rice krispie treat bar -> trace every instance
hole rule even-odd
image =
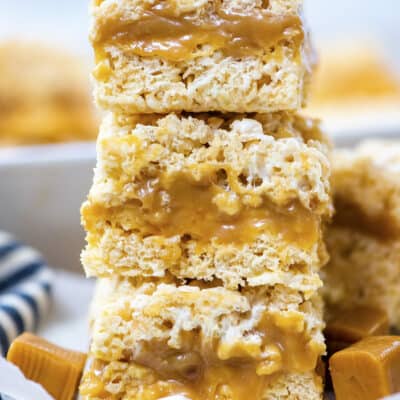
[[[377,306],[388,312],[391,324],[396,327],[400,327],[400,184],[399,176],[400,166],[400,143],[388,141],[367,141],[354,150],[339,150],[334,153],[333,162],[333,183],[336,212],[333,226],[328,229],[327,240],[331,261],[323,271],[324,287],[323,292],[328,305],[339,307],[350,307],[356,305],[366,305]]]
[[[136,116],[123,121],[110,117],[104,122],[98,142],[98,162],[93,186],[82,210],[83,223],[87,232],[88,245],[82,257],[86,272],[93,276],[109,276],[115,274],[132,277],[138,276],[163,277],[168,271],[177,277],[209,280],[220,279],[226,287],[235,288],[239,285],[285,284],[289,287],[311,293],[319,287],[318,269],[326,260],[321,230],[332,211],[329,182],[330,170],[327,154],[327,145],[315,122],[292,114],[280,113],[269,115],[200,115]]]
[[[185,379],[191,379],[194,375],[199,374],[210,365],[226,364],[239,359],[260,376],[269,375],[285,372],[306,372],[315,369],[318,360],[325,350],[322,315],[322,305],[318,294],[308,301],[298,292],[278,284],[273,287],[245,288],[240,291],[229,290],[215,284],[208,284],[198,281],[191,281],[184,284],[173,280],[161,281],[132,281],[115,279],[102,282],[99,311],[92,326],[91,356],[107,361],[133,361],[154,369],[163,376],[181,376]]]
[[[313,371],[325,348],[322,332],[323,326],[321,301],[318,295],[307,301],[297,292],[282,286],[243,289],[239,292],[226,289],[216,284],[206,284],[199,281],[187,281],[185,285],[170,277],[164,281],[153,280],[101,279],[98,284],[95,306],[96,312],[92,329],[91,362],[82,380],[80,391],[83,399],[142,399],[155,400],[170,396],[181,396],[185,399],[198,400],[213,400],[220,398],[236,400],[245,398],[251,386],[253,399],[320,399],[322,388],[321,378]]]
[[[302,0],[218,0],[92,0],[93,21],[91,31],[91,40],[96,54],[96,66],[94,72],[96,98],[101,107],[120,113],[167,113],[176,111],[201,112],[268,112],[298,109],[303,103],[314,60],[314,56],[302,18]]]
[[[102,399],[117,400],[157,400],[166,398],[176,400],[213,400],[217,399],[232,400],[248,399],[277,400],[297,400],[301,399],[318,400],[322,398],[323,389],[322,380],[315,372],[297,373],[284,373],[271,376],[259,377],[246,367],[225,366],[221,367],[211,367],[199,380],[182,382],[170,380],[157,374],[154,370],[131,362],[106,362],[92,358],[89,369],[84,373],[80,389],[83,400],[98,400]]]

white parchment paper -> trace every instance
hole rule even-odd
[[[16,400],[54,400],[41,386],[25,378],[21,371],[14,365],[6,361],[4,358],[0,357],[0,393],[11,397]]]

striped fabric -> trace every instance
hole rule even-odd
[[[0,231],[0,355],[5,355],[10,344],[15,337],[25,331],[35,331],[41,319],[48,309],[51,297],[52,281],[52,273],[38,252],[22,244],[10,235]]]

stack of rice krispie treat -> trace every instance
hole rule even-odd
[[[79,388],[84,399],[158,400],[163,398],[201,400],[288,399],[321,399],[322,380],[315,370],[320,357],[325,352],[319,270],[327,258],[323,238],[324,225],[331,215],[329,147],[316,122],[295,113],[304,101],[313,57],[301,15],[301,0],[155,0],[97,0],[92,3],[94,19],[91,36],[96,56],[95,78],[97,103],[107,111],[97,140],[98,161],[93,185],[81,212],[88,243],[81,257],[87,274],[99,278],[93,313],[90,363]]]
[[[338,150],[333,153],[333,181],[336,213],[333,224],[328,231],[327,238],[331,259],[329,265],[324,269],[323,276],[325,282],[324,293],[328,308],[342,308],[358,306],[368,306],[377,307],[387,312],[390,324],[400,330],[400,181],[399,177],[400,167],[400,142],[384,141],[366,141],[353,150]]]

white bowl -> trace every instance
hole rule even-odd
[[[81,268],[79,258],[80,252],[84,245],[84,234],[80,224],[80,217],[79,212],[80,206],[88,192],[91,183],[95,161],[95,143],[82,143],[6,148],[0,149],[0,229],[14,234],[17,238],[38,249],[45,257],[49,264],[55,267],[72,270],[77,270]]]

